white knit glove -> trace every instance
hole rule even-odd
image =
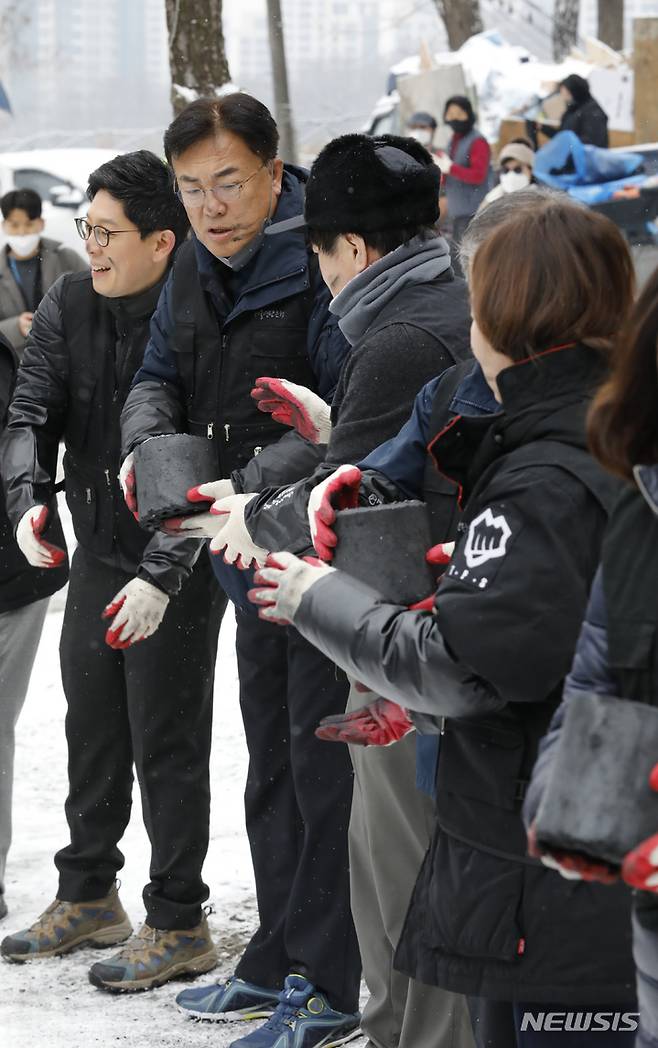
[[[276,421],[293,428],[304,438],[315,445],[328,443],[331,433],[331,410],[328,404],[318,395],[307,388],[284,379],[269,377],[261,377],[256,380],[255,387],[251,392],[252,398],[256,401],[259,410],[270,414]]]
[[[253,565],[260,567],[264,565],[269,552],[254,543],[246,527],[244,515],[245,508],[258,494],[251,494],[236,494],[220,499],[213,503],[210,512],[218,521],[218,527],[210,544],[210,551],[214,554],[224,553],[224,561],[229,564],[233,564],[244,571]]]
[[[453,162],[449,156],[445,153],[440,153],[434,156],[435,162],[439,167],[444,176],[449,174],[453,165]]]
[[[169,596],[156,586],[140,578],[136,577],[120,590],[103,611],[102,618],[114,617],[107,631],[105,639],[109,646],[116,649],[124,649],[152,635],[159,627],[169,603]]]
[[[160,525],[160,529],[171,535],[201,538],[214,538],[222,524],[222,517],[212,513],[210,512],[185,517],[169,518]],[[187,495],[188,501],[195,503],[204,502],[210,504],[234,494],[234,488],[232,482],[228,479],[222,479],[202,484],[188,490]]]
[[[48,506],[41,504],[33,505],[21,518],[16,529],[16,542],[30,565],[37,568],[51,568],[58,567],[66,558],[65,551],[41,538],[42,534],[46,527],[48,518]]]
[[[282,625],[292,624],[304,594],[320,579],[337,570],[313,558],[300,559],[287,551],[269,555],[265,567],[259,569],[254,576],[255,588],[248,592],[248,597],[252,603],[259,605],[259,615],[262,619]]]
[[[136,516],[137,514],[137,502],[135,472],[134,461],[134,455],[131,451],[122,462],[118,476],[119,483],[128,509]]]

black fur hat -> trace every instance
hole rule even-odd
[[[439,219],[439,204],[440,172],[430,153],[415,139],[385,134],[375,138],[362,134],[348,134],[332,140],[320,153],[312,165],[306,189],[304,215],[268,227],[269,234],[304,225],[323,231],[366,233],[419,225],[432,226]]]

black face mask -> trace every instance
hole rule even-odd
[[[446,121],[446,125],[450,127],[454,133],[464,134],[471,130],[473,125],[471,120],[460,120],[454,119]]]

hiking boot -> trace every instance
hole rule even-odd
[[[337,1048],[360,1035],[360,1013],[341,1013],[332,1009],[326,997],[315,990],[312,984],[302,976],[293,974],[286,978],[284,988],[279,995],[279,1003],[268,1021],[250,1034],[231,1042],[230,1048]]]
[[[271,1016],[279,1001],[279,991],[260,987],[232,975],[224,984],[214,984],[182,991],[176,998],[176,1003],[180,1011],[189,1018],[215,1022],[243,1020],[265,1019]]]
[[[113,946],[128,939],[132,932],[132,925],[119,899],[116,885],[103,899],[86,902],[69,902],[56,899],[30,928],[4,938],[0,946],[0,952],[6,960],[17,963],[62,955],[83,946],[96,947]]]
[[[217,965],[217,953],[208,930],[205,916],[199,925],[191,929],[159,930],[144,924],[135,937],[106,963],[96,962],[89,971],[89,980],[96,987],[114,992],[125,992],[151,989],[179,976],[202,974],[211,970]]]

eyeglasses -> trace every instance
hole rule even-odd
[[[503,164],[502,172],[505,173],[511,173],[511,172],[519,174],[523,173],[523,169],[522,166],[518,165],[511,167]]]
[[[263,162],[258,169],[245,179],[238,182],[223,184],[216,184],[206,189],[199,187],[180,188],[175,182],[175,192],[182,203],[191,208],[198,208],[205,204],[209,192],[216,200],[223,203],[228,203],[239,198],[245,185],[253,179],[267,164]]]
[[[75,221],[76,228],[79,235],[83,240],[88,241],[93,232],[96,243],[101,247],[107,247],[111,237],[119,233],[140,233],[139,229],[123,230],[110,230],[100,225],[91,225],[85,218],[77,218]]]

